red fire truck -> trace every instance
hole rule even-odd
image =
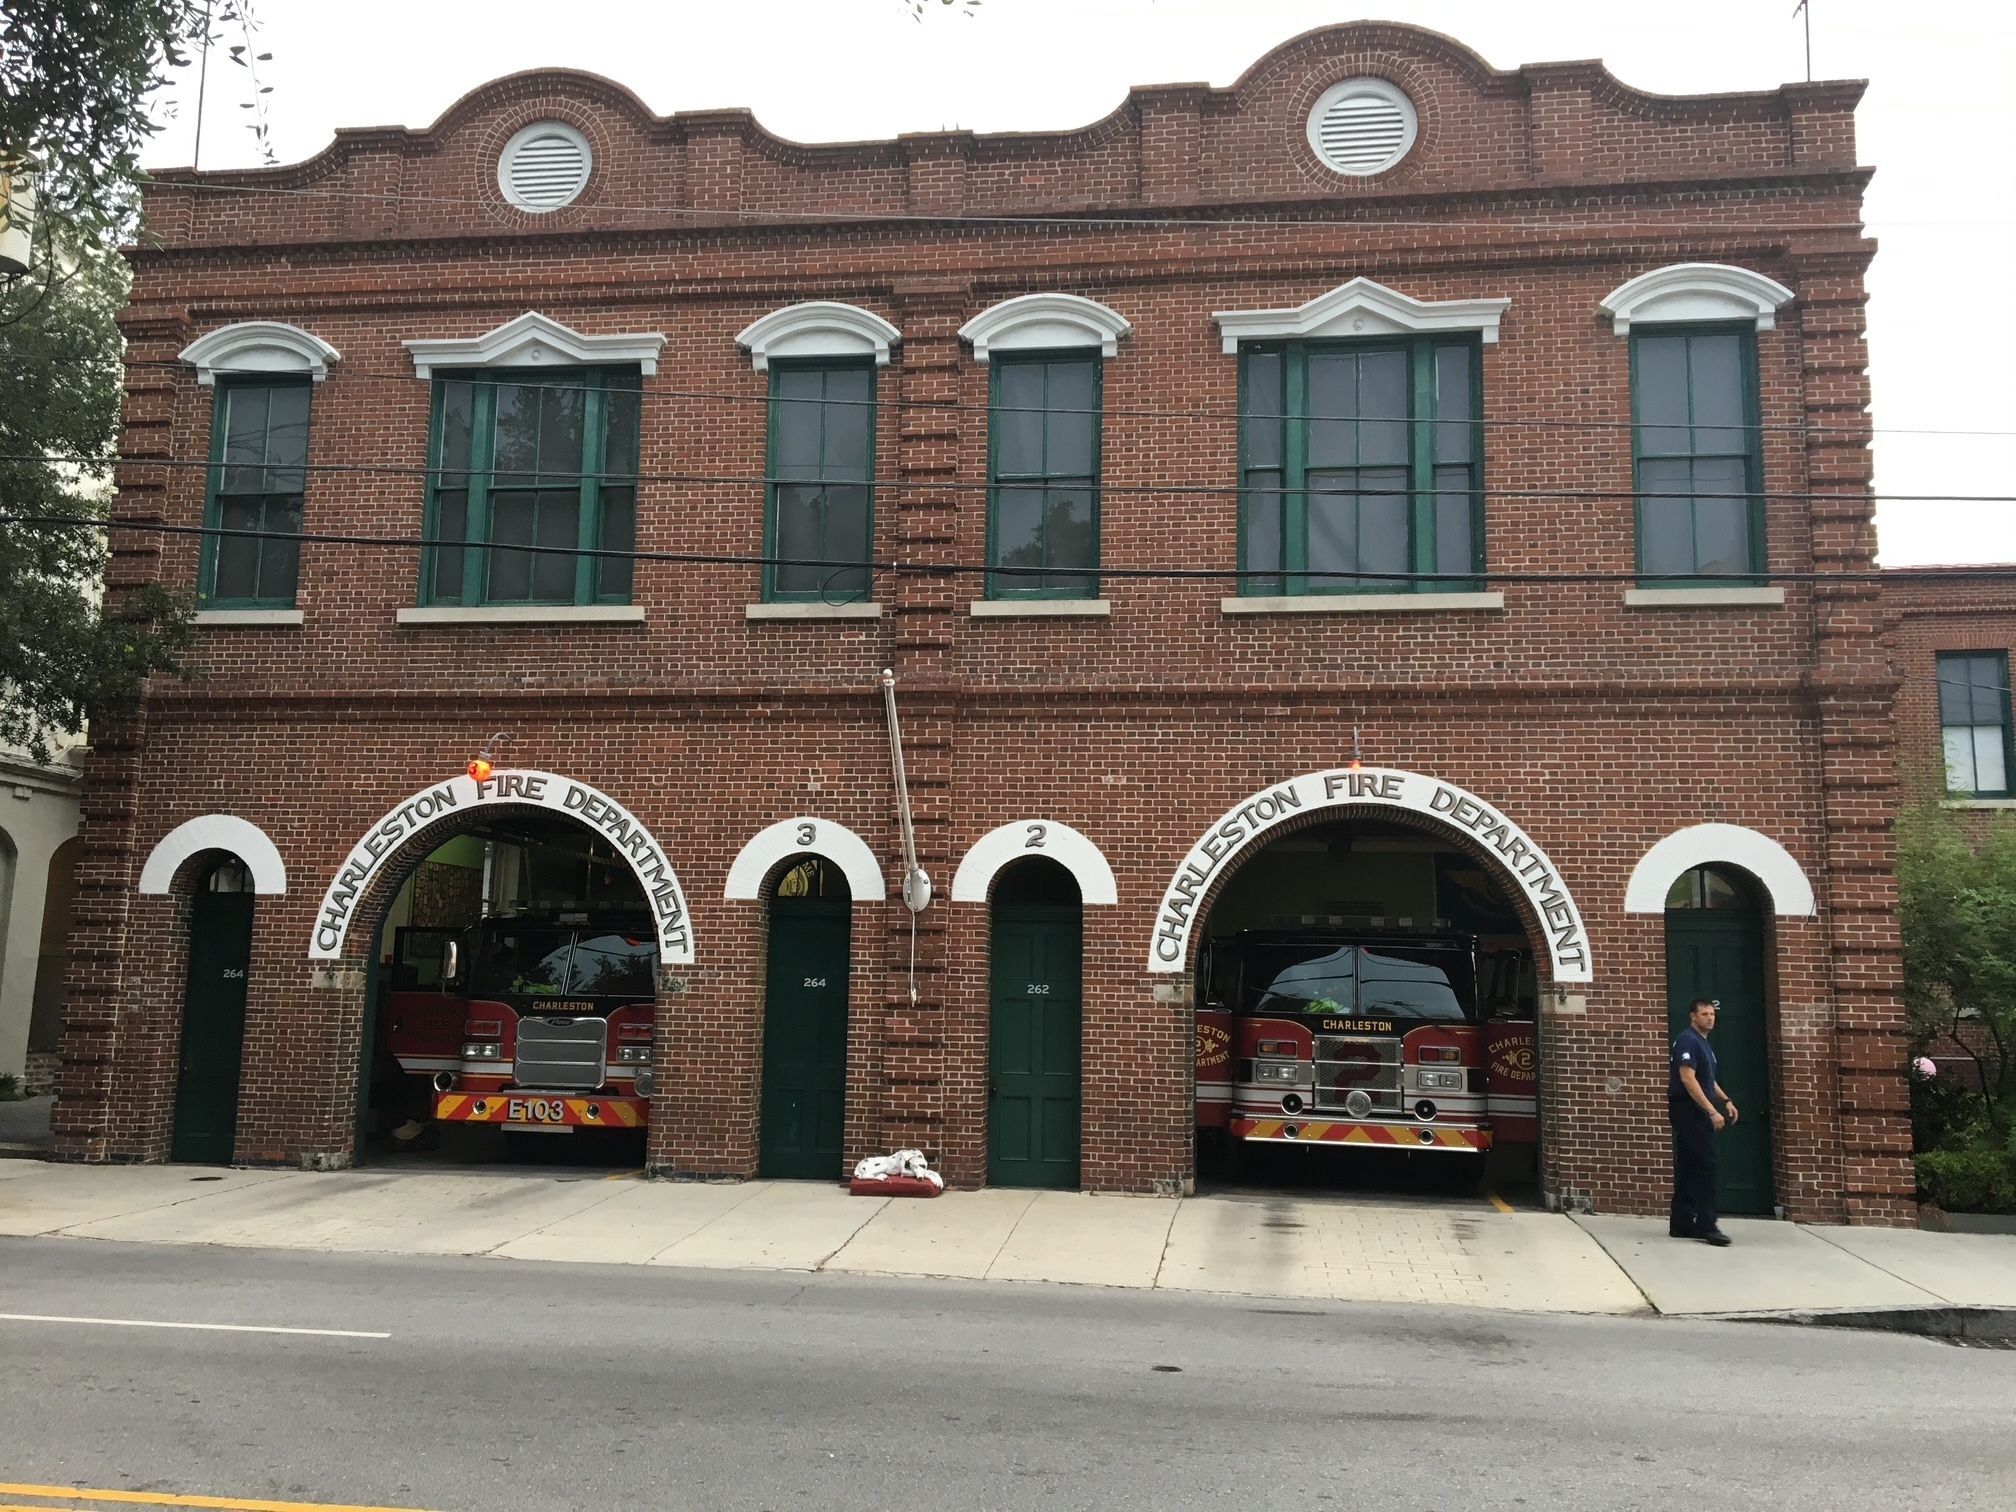
[[[463,930],[403,928],[396,937],[387,1040],[403,1071],[431,1083],[431,1114],[437,1120],[499,1125],[512,1134],[641,1129],[648,1123],[657,945],[647,918],[638,914],[549,913],[542,916],[495,916]]]
[[[1524,951],[1479,952],[1477,938],[1464,934],[1304,928],[1248,931],[1212,942],[1201,976],[1196,1079],[1198,1128],[1234,1140],[1481,1155],[1496,1143],[1531,1143],[1537,1139],[1535,1020],[1510,1017],[1525,1005],[1521,983],[1531,964]]]

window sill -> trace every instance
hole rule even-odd
[[[235,609],[198,609],[193,616],[194,625],[200,628],[298,627],[305,623],[304,611],[297,608]]]
[[[747,604],[744,617],[750,621],[822,621],[879,619],[884,614],[881,603],[863,602],[832,604],[821,602],[768,602]]]
[[[402,607],[396,611],[396,624],[411,626],[584,624],[589,623],[642,623],[646,617],[643,607],[634,605],[495,605],[491,606],[448,606]]]
[[[1396,593],[1231,597],[1220,600],[1221,614],[1229,615],[1405,613],[1464,611],[1503,612],[1505,605],[1502,591],[1478,591],[1474,592]]]
[[[1786,594],[1782,586],[1740,587],[1629,588],[1625,591],[1624,602],[1625,608],[1775,608],[1784,606]]]
[[[1955,810],[2016,810],[2016,797],[1992,798],[1964,797],[1941,800],[1941,808]]]
[[[1111,613],[1111,602],[1105,599],[1032,599],[975,600],[968,605],[969,615],[978,618],[1108,618]]]

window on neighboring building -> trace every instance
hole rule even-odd
[[[1483,564],[1478,347],[1475,341],[1414,338],[1395,342],[1254,344],[1241,348],[1241,560],[1243,593],[1260,595],[1458,590],[1471,587]]]
[[[434,481],[425,582],[427,603],[477,605],[628,603],[633,565],[627,557],[584,555],[592,551],[626,552],[634,548],[640,378],[636,369],[593,369],[443,377],[435,383]]]
[[[767,599],[842,602],[866,597],[871,582],[868,568],[858,565],[871,559],[875,370],[869,362],[782,362],[770,362],[771,386],[766,555],[783,561],[766,569],[764,589]]]
[[[990,566],[1042,570],[990,574],[990,597],[1097,598],[1101,362],[1097,353],[1048,356],[998,352],[992,358],[992,408],[990,430]]]
[[[208,536],[202,558],[201,599],[209,607],[291,607],[295,604],[300,552],[299,540],[282,538],[301,532],[311,385],[302,381],[219,381],[215,390],[206,525],[239,534]]]
[[[1750,327],[1636,329],[1630,334],[1637,503],[1638,572],[1646,579],[1680,577],[1738,581],[1759,574],[1765,565],[1763,515],[1760,498],[1754,332]]]
[[[1982,797],[2009,797],[2012,742],[2009,666],[2006,653],[1942,653],[1935,658],[1947,788],[1953,794]]]

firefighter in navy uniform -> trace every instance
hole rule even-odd
[[[1732,1242],[1720,1229],[1715,1204],[1717,1176],[1716,1132],[1738,1121],[1738,1109],[1718,1084],[1715,1055],[1708,1041],[1720,1006],[1715,1000],[1701,998],[1691,1004],[1688,1026],[1674,1042],[1669,1065],[1668,1108],[1674,1151],[1674,1186],[1669,1227],[1671,1237],[1699,1240],[1720,1247]]]

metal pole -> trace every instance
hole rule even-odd
[[[211,14],[212,0],[205,0],[203,19],[203,32],[199,63],[199,86],[196,107],[195,138],[192,153],[192,168],[199,168],[204,115],[205,96],[207,87],[207,66],[211,40]]]

